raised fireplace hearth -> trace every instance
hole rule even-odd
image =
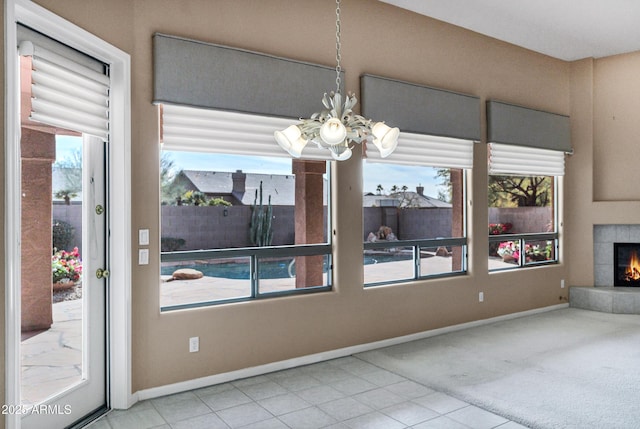
[[[572,307],[611,313],[624,314],[640,314],[640,278],[635,278],[640,270],[640,263],[637,267],[632,259],[640,259],[640,224],[625,225],[594,225],[593,235],[594,249],[593,267],[594,271],[594,287],[571,287],[569,300]],[[636,256],[632,255],[635,250]]]
[[[616,314],[640,314],[640,288],[632,287],[574,287],[570,287],[570,307]]]

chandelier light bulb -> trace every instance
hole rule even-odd
[[[381,122],[376,122],[372,128],[372,133],[374,137],[373,142],[380,152],[382,158],[389,156],[394,151],[398,143],[399,131],[398,127],[392,128]]]
[[[308,142],[301,136],[301,132],[298,126],[292,125],[281,131],[275,131],[274,136],[278,144],[293,157],[300,158],[303,149]]]
[[[325,143],[332,146],[344,142],[347,136],[347,132],[346,128],[342,122],[337,118],[331,118],[324,122],[321,127],[319,133],[320,137]]]

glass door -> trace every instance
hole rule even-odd
[[[105,154],[106,144],[102,139],[70,130],[64,130],[41,123],[37,125],[23,123],[21,138],[21,318],[22,336],[20,345],[22,421],[22,428],[63,428],[106,405],[105,299],[108,275],[106,268]]]

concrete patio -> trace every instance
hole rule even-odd
[[[23,404],[30,405],[39,403],[49,397],[78,383],[82,378],[82,299],[53,303],[53,324],[51,328],[28,338],[22,341],[21,348],[22,370],[21,374],[22,382],[21,395]]]

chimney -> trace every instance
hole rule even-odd
[[[233,184],[232,191],[233,194],[244,194],[246,190],[246,173],[243,173],[242,170],[236,170],[236,172],[232,174],[232,180]]]
[[[424,196],[424,187],[420,185],[416,187],[416,191],[420,196]]]

